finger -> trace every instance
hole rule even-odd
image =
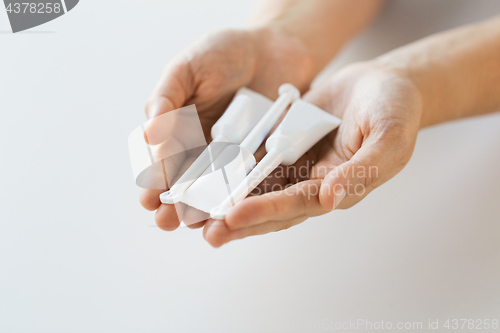
[[[226,223],[229,229],[234,230],[251,226],[274,220],[288,220],[300,217],[305,217],[316,216],[325,213],[325,209],[321,205],[319,199],[319,192],[321,185],[321,180],[308,180],[289,187],[284,190],[247,198],[237,205],[229,210],[225,218]]]
[[[231,230],[224,221],[218,220],[210,220],[207,222],[203,231],[203,235],[206,241],[212,246],[217,248],[233,240],[242,239],[251,236],[261,235],[273,232],[284,230],[296,225],[306,220],[307,216],[300,216],[289,220],[271,221],[249,227],[235,230]]]
[[[208,220],[204,220],[204,221],[199,222],[187,225],[186,226],[191,229],[199,229],[203,227],[204,227]]]
[[[175,206],[173,205],[161,204],[158,209],[155,216],[155,221],[159,228],[166,231],[172,231],[178,228],[180,224],[179,218],[178,217],[178,213]]]
[[[146,114],[149,119],[165,113],[182,107],[187,98],[192,94],[192,74],[189,67],[189,63],[185,61],[178,61],[167,66],[160,80],[149,99],[146,106]],[[140,201],[142,206],[149,210],[155,210],[159,208],[161,203],[158,197],[164,190],[158,190],[140,189]],[[145,140],[148,142],[147,132],[155,132],[154,129],[145,129]],[[164,214],[163,210],[158,215],[162,224]],[[153,126],[154,122],[149,124]]]
[[[401,170],[402,170],[410,158],[405,155],[400,153],[401,149],[398,144],[391,144],[382,140],[367,140],[359,150],[354,155],[350,160],[334,168],[327,174],[322,183],[319,198],[322,207],[329,211],[336,208],[348,208],[354,205],[364,198],[373,190],[391,178]]]
[[[139,195],[139,199],[142,206],[146,209],[150,211],[151,211],[157,210],[161,203],[159,197],[160,194],[164,192],[164,190],[152,190],[140,188]]]
[[[141,188],[139,194],[140,203],[145,208],[149,210],[154,210],[158,208],[161,203],[159,197],[161,193],[165,192],[166,189],[169,189],[169,184],[173,184],[179,173],[179,170],[183,167],[186,162],[187,154],[175,140],[169,140],[161,144],[150,150],[153,155],[155,160],[162,162],[156,166],[161,167],[160,173],[162,171],[165,189],[146,189]],[[176,147],[180,152],[175,154],[168,152],[175,149]],[[150,180],[154,180],[152,176]]]
[[[146,107],[146,114],[148,118],[152,118],[170,111],[175,110],[183,106],[186,101],[192,96],[194,90],[193,77],[189,61],[185,60],[176,60],[175,62],[168,65],[164,71],[161,78],[150,97]]]
[[[210,214],[204,212],[189,206],[187,206],[184,210],[182,217],[183,222],[185,223],[188,228],[193,229],[197,229],[203,227],[210,216]]]

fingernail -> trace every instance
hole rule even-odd
[[[338,206],[346,196],[346,192],[344,188],[344,186],[335,186],[333,190],[333,206],[332,210],[336,209]]]

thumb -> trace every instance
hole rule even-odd
[[[407,161],[403,162],[395,148],[389,144],[383,144],[379,141],[365,142],[362,147],[355,153],[351,159],[331,170],[325,177],[322,182],[319,195],[319,200],[322,207],[327,210],[330,211],[336,208],[347,208],[351,207],[363,199],[373,190],[391,178],[403,168]]]
[[[148,118],[153,118],[165,113],[182,107],[187,100],[191,97],[194,92],[193,78],[193,74],[188,60],[180,59],[176,59],[168,65],[163,72],[162,76],[149,99],[146,108],[146,114]]]

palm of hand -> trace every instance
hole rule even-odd
[[[258,194],[285,186],[291,186],[283,190],[252,197],[247,199],[232,209],[226,217],[226,221],[210,221],[205,228],[204,236],[215,247],[235,239],[286,229],[303,221],[309,217],[328,213],[335,205],[339,208],[349,208],[364,198],[374,189],[391,178],[403,168],[411,157],[420,123],[422,105],[419,93],[410,80],[400,73],[388,72],[372,64],[357,64],[346,68],[335,75],[321,86],[304,95],[304,99],[343,119],[341,126],[321,141],[293,166],[279,169],[262,184],[258,190]],[[335,186],[340,186],[347,192],[345,197],[336,197]],[[299,169],[304,166],[309,170],[309,174],[301,174]]]
[[[282,35],[265,31],[223,31],[206,37],[189,48],[167,66],[146,107],[146,112],[149,118],[177,109],[185,105],[195,104],[197,108],[206,138],[210,142],[210,129],[223,113],[237,89],[246,86],[273,99],[277,97],[278,87],[285,82],[290,82],[303,91],[307,90],[313,77],[311,58],[301,44]],[[160,204],[159,197],[161,190],[140,190],[140,202],[147,210],[157,210],[156,222],[162,229],[172,230],[178,227],[179,223],[174,206]],[[201,227],[202,223],[190,227]]]

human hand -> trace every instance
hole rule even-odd
[[[314,61],[312,56],[299,40],[279,32],[266,29],[224,31],[209,35],[186,50],[169,64],[145,107],[148,118],[152,118],[186,105],[195,104],[197,108],[203,129],[208,141],[211,127],[223,113],[237,89],[246,86],[273,99],[277,98],[279,86],[285,82],[292,83],[303,92],[307,90],[314,76]],[[174,205],[161,204],[159,197],[162,190],[140,190],[140,202],[147,210],[156,210],[156,224],[164,230],[175,230],[180,224]],[[204,222],[190,225],[194,228],[203,226]]]
[[[343,119],[341,126],[321,141],[293,166],[277,169],[259,188],[259,192],[280,188],[281,190],[247,198],[228,212],[224,221],[209,221],[204,227],[204,237],[215,248],[232,240],[283,230],[302,222],[310,217],[325,214],[336,208],[344,209],[351,207],[367,196],[372,191],[398,173],[408,162],[412,154],[420,124],[422,113],[422,102],[420,92],[410,79],[403,72],[391,70],[374,62],[352,65],[339,72],[319,87],[313,89],[305,95],[304,99]],[[305,166],[309,172],[305,175],[296,171]],[[313,164],[311,168],[306,167]]]

